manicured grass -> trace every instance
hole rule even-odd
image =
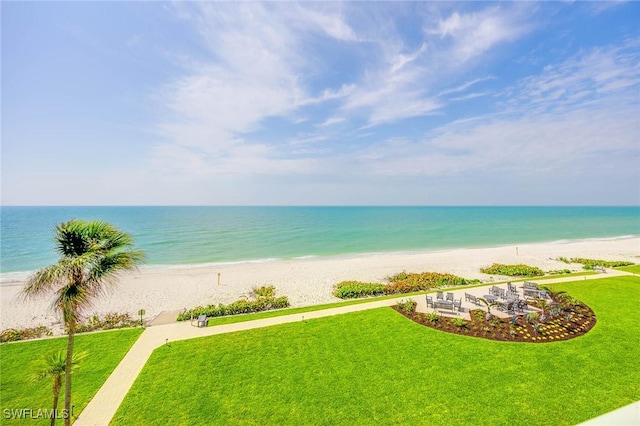
[[[623,271],[630,272],[636,274],[640,274],[640,264],[636,265],[632,265],[628,266],[620,267],[615,268],[615,269]]]
[[[3,344],[0,347],[0,365],[2,373],[0,377],[0,390],[2,397],[2,409],[34,409],[34,415],[38,409],[52,409],[52,381],[48,379],[34,383],[29,380],[29,375],[34,372],[34,363],[45,354],[66,348],[67,338],[50,339]],[[75,339],[74,351],[88,351],[88,356],[81,361],[78,370],[74,372],[72,385],[74,412],[76,417],[96,393],[142,332],[142,329],[127,329],[77,335]],[[6,420],[3,413],[3,422],[37,424],[49,424],[49,420]],[[59,410],[64,409],[64,383],[60,395]]]
[[[640,399],[640,371],[636,368],[640,353],[637,302],[640,298],[640,280],[636,277],[614,277],[599,280],[581,281],[554,285],[590,305],[598,317],[597,325],[586,335],[569,341],[544,344],[505,343],[448,334],[413,323],[389,308],[378,309],[243,332],[172,343],[156,349],[113,419],[115,425],[196,424],[296,424],[322,425],[351,424],[412,424],[573,425]]]

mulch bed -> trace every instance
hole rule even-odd
[[[543,315],[520,315],[510,318],[503,319],[495,317],[488,319],[485,311],[478,309],[470,311],[471,321],[460,318],[453,318],[440,315],[436,317],[429,313],[406,312],[398,306],[392,307],[406,317],[425,326],[450,333],[500,341],[542,343],[569,340],[587,333],[596,323],[595,313],[587,306],[583,304],[568,304],[559,300],[553,302]],[[532,307],[537,303],[530,303]]]

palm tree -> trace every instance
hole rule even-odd
[[[541,289],[545,291],[550,298],[554,301],[558,302],[562,302],[567,296],[567,295],[566,291],[556,290],[550,287],[546,286],[542,286]]]
[[[487,311],[488,317],[491,317],[491,307],[492,307],[500,305],[495,301],[491,301],[481,297],[477,299],[484,304],[487,308]]]
[[[53,409],[51,415],[51,426],[54,426],[57,418],[57,410],[60,390],[62,385],[62,377],[65,373],[66,363],[66,358],[64,349],[50,354],[40,361],[37,372],[32,375],[32,381],[39,381],[49,377],[53,379]],[[78,365],[79,361],[89,354],[85,351],[73,354],[71,362],[71,366],[72,372]],[[67,411],[67,416],[71,415]]]
[[[23,291],[25,297],[34,297],[55,291],[56,297],[51,307],[60,312],[68,334],[65,374],[65,411],[71,414],[71,365],[73,357],[73,346],[76,325],[81,315],[92,303],[96,297],[114,288],[118,274],[123,271],[135,269],[143,260],[144,254],[138,250],[134,250],[132,237],[107,223],[99,221],[84,221],[75,219],[56,226],[55,243],[57,252],[60,256],[58,262],[36,272],[29,278]],[[70,426],[70,415],[65,421],[65,425]]]

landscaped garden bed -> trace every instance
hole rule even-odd
[[[429,290],[436,288],[460,286],[479,283],[480,281],[476,279],[467,279],[450,274],[431,272],[413,273],[401,272],[388,278],[388,284],[376,283],[366,283],[355,281],[344,281],[335,285],[333,295],[339,298],[346,299],[385,295],[396,294],[403,294],[412,292]]]
[[[543,311],[512,316],[508,318],[499,318],[480,309],[470,311],[471,321],[460,317],[453,318],[440,315],[436,312],[424,313],[415,312],[415,304],[405,302],[398,304],[393,308],[408,318],[422,325],[450,333],[501,341],[507,341],[541,343],[568,340],[582,335],[588,332],[596,324],[596,317],[593,311],[585,304],[564,294],[555,294],[551,303],[544,299],[539,299],[528,304]]]

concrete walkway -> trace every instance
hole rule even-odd
[[[77,419],[74,424],[78,426],[91,425],[108,425],[145,364],[155,349],[168,342],[241,331],[318,318],[396,305],[399,300],[408,299],[406,295],[397,298],[309,312],[203,328],[198,328],[187,322],[175,322],[171,324],[153,326],[146,329],[109,377]],[[609,273],[585,276],[583,280],[590,280],[630,274],[615,270],[607,270]],[[537,281],[542,285],[579,280],[583,277],[567,277],[562,278]],[[425,296],[413,296],[419,303]],[[495,284],[489,283],[487,287]]]
[[[633,403],[592,419],[580,424],[580,426],[636,426],[640,425],[640,401]]]

